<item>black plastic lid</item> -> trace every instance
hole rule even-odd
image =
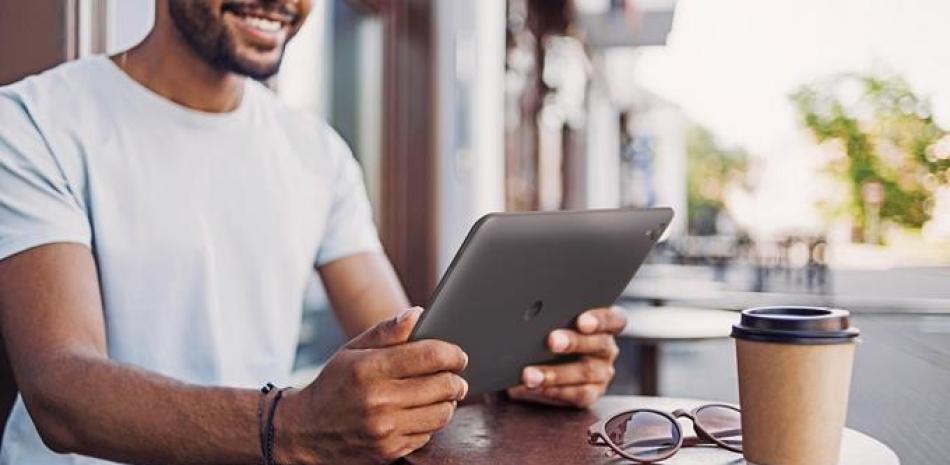
[[[746,309],[742,312],[740,322],[733,326],[732,337],[755,341],[800,344],[831,344],[852,342],[861,333],[858,329],[850,326],[850,314],[847,310],[818,307],[794,306],[775,306]]]

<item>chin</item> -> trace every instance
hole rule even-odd
[[[240,74],[259,80],[264,80],[269,78],[276,74],[279,70],[282,62],[282,54],[276,57],[262,57],[258,54],[247,54],[235,53],[225,69]]]
[[[178,0],[169,2],[169,12],[175,26],[191,47],[210,64],[220,70],[244,75],[261,81],[273,76],[279,69],[286,43],[294,36],[309,11],[310,2],[305,0],[290,1],[238,0],[225,0],[216,2],[211,0]]]

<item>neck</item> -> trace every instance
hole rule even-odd
[[[154,92],[176,103],[197,110],[208,112],[227,112],[235,110],[240,104],[243,93],[244,77],[233,73],[217,69],[196,53],[185,41],[167,18],[156,18],[156,27],[142,43],[127,51],[110,58],[131,77]]]

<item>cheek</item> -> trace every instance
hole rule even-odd
[[[192,24],[193,34],[201,38],[201,41],[211,44],[220,41],[223,35],[230,33],[227,18],[221,10],[218,2],[196,2],[190,8],[189,17]]]

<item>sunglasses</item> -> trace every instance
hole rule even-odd
[[[609,447],[606,456],[620,456],[636,463],[647,464],[664,460],[672,456],[682,447],[689,447],[703,445],[713,445],[738,453],[742,452],[741,410],[733,406],[724,404],[707,404],[690,411],[679,409],[671,414],[653,409],[639,409],[622,412],[591,426],[588,431],[588,443],[594,446]],[[677,419],[686,417],[693,422],[696,437],[684,437]]]

